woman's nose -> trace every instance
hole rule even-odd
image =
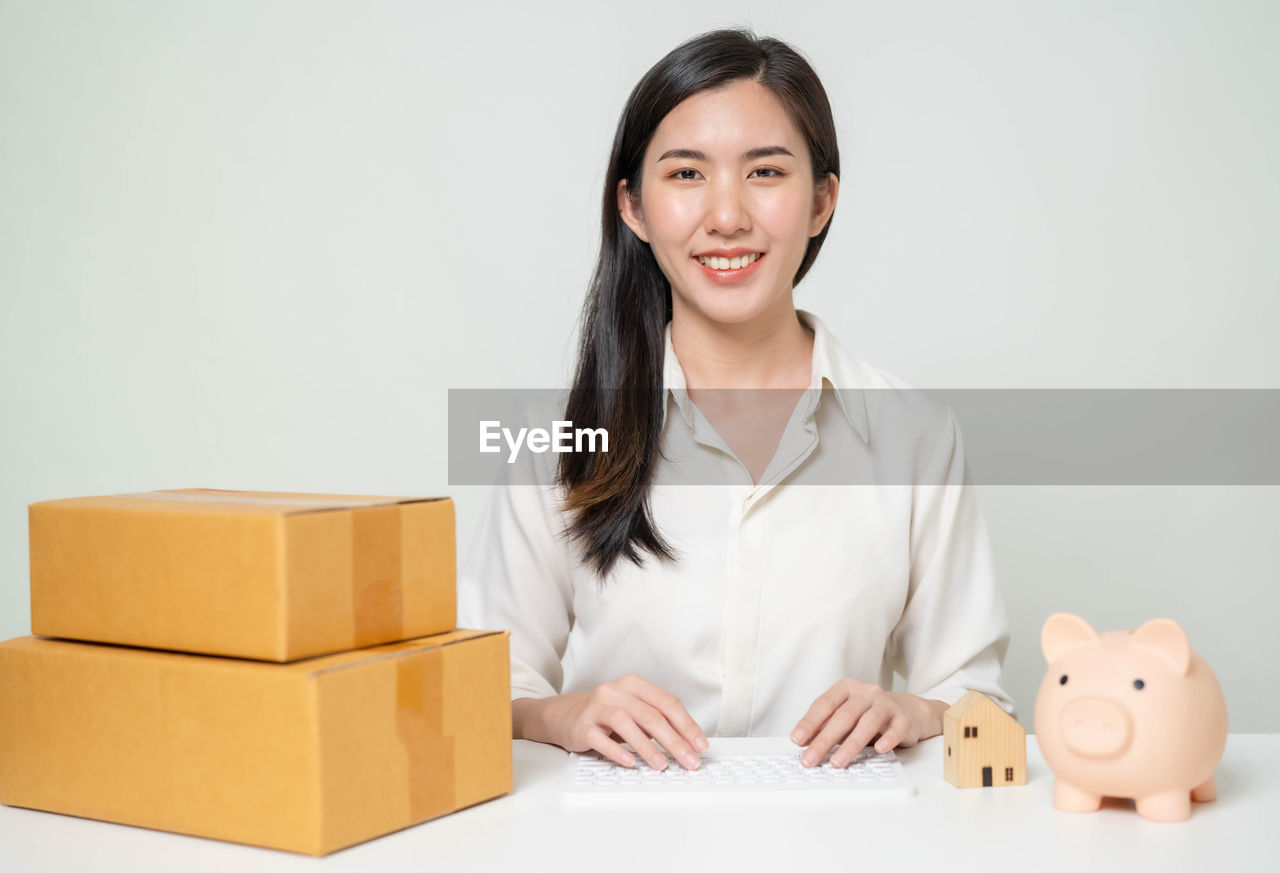
[[[731,235],[741,230],[750,230],[751,226],[749,214],[743,192],[740,187],[731,182],[720,182],[712,185],[709,189],[705,227],[706,232],[715,232],[725,235]]]

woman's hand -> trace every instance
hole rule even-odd
[[[808,748],[801,758],[804,766],[812,766],[821,761],[837,742],[841,747],[832,757],[830,762],[833,767],[844,767],[876,737],[875,750],[880,754],[899,746],[910,747],[922,739],[941,733],[941,717],[946,708],[946,704],[908,694],[888,692],[877,685],[846,678],[837,682],[814,702],[791,734],[792,741]]]
[[[656,769],[665,769],[668,759],[652,742],[657,741],[688,769],[697,769],[700,762],[697,753],[709,747],[705,735],[674,694],[634,674],[601,685],[588,693],[562,694],[542,701],[546,708],[540,715],[548,740],[572,752],[595,750],[622,766],[635,766],[634,758],[619,742],[626,741]]]

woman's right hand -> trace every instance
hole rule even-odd
[[[674,694],[633,673],[612,682],[605,683],[586,693],[562,694],[539,701],[543,711],[538,714],[549,741],[571,752],[597,751],[610,760],[627,767],[635,766],[634,758],[619,742],[624,741],[646,758],[651,767],[664,770],[668,760],[652,741],[656,740],[687,769],[698,769],[698,753],[709,747],[705,735]]]

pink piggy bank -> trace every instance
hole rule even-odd
[[[1181,821],[1190,817],[1191,800],[1208,801],[1217,797],[1213,775],[1225,747],[1227,732],[1226,704],[1219,684],[1206,662],[1190,648],[1185,632],[1175,621],[1155,618],[1134,631],[1098,632],[1075,614],[1052,614],[1042,629],[1042,649],[1049,666],[1035,703],[1034,728],[1040,750],[1055,775],[1054,807],[1066,811],[1085,812],[1099,810],[1103,796],[1133,798],[1139,815],[1155,821]]]

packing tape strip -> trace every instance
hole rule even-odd
[[[456,804],[456,773],[455,738],[444,735],[444,664],[448,647],[443,647],[397,659],[396,731],[408,757],[408,814],[410,823],[416,823],[453,811]]]
[[[396,506],[359,508],[351,513],[352,535],[352,572],[353,634],[356,648],[404,638],[403,577],[401,551],[401,510]]]

